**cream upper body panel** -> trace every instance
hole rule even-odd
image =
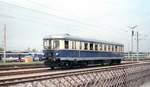
[[[111,42],[109,42],[97,40],[86,39],[75,37],[68,35],[64,35],[62,36],[50,36],[43,39],[44,42],[43,43],[44,48],[59,49],[63,49],[78,50],[83,50],[98,51],[113,52],[123,52],[124,47],[123,44]]]

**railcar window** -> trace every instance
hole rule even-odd
[[[117,52],[117,45],[115,45],[115,52]]]
[[[84,48],[86,50],[88,50],[88,43],[83,44],[85,45]]]
[[[80,49],[82,49],[82,42],[80,42]]]
[[[95,45],[95,49],[97,52],[98,49],[98,45],[96,43]]]
[[[51,40],[49,40],[48,45],[49,43],[48,49],[51,49]]]
[[[74,41],[72,41],[72,49],[76,49],[76,42]]]
[[[58,49],[59,47],[59,40],[55,40],[53,45],[53,49]]]
[[[50,45],[49,41],[50,40],[44,40],[43,44],[45,49],[49,49],[50,46],[49,43]]]
[[[118,46],[118,52],[120,52],[120,50],[121,46]]]
[[[112,44],[112,53],[114,50],[114,46]]]
[[[90,50],[93,50],[93,43],[90,43]]]
[[[101,52],[102,50],[102,44],[99,44],[99,48]]]
[[[106,51],[106,45],[104,45],[104,51]]]
[[[65,49],[68,49],[69,47],[69,41],[65,41]]]
[[[110,46],[109,44],[108,47],[108,51],[111,51]]]
[[[78,42],[74,41],[74,49],[75,49],[79,48],[77,47],[77,43]]]
[[[119,47],[121,48],[120,52],[123,52],[124,48],[123,50],[124,47],[123,46]]]
[[[72,49],[74,49],[74,42],[72,40]]]

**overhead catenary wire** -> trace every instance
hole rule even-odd
[[[43,8],[45,8],[50,10],[59,11],[57,9],[51,8],[44,5],[40,3],[30,0],[25,0],[33,4],[35,4]]]
[[[2,3],[21,8],[26,9],[41,14],[42,13],[36,10],[30,9],[29,8],[21,7],[22,6],[14,5],[14,4],[11,4],[6,2],[2,2]],[[49,16],[49,14],[46,13],[46,14],[44,13],[44,15],[46,15]],[[14,17],[11,16],[13,19]],[[50,16],[52,16],[51,14]],[[59,17],[58,19],[60,19]],[[0,1],[1,4],[1,1]],[[43,14],[43,13],[42,14]],[[4,16],[4,15],[3,15]],[[8,15],[7,15],[8,16]],[[10,16],[9,16],[10,17]],[[68,21],[68,20],[67,20]],[[74,21],[73,21],[74,22]],[[79,23],[80,24],[80,23]],[[83,24],[82,25],[83,25]]]
[[[35,23],[41,24],[45,26],[46,24],[46,26],[50,26],[50,24],[49,23],[39,22],[35,20],[23,18],[20,18],[13,16],[8,15],[0,14],[0,16],[8,18],[17,20],[26,21],[34,23],[37,22]],[[89,34],[95,34],[95,30],[94,32],[94,30],[89,30],[91,29],[86,27],[86,29],[81,29],[77,31],[81,32],[85,32]],[[96,32],[96,33],[100,33],[98,32]]]
[[[101,30],[105,30],[104,29],[100,29],[96,24],[96,26],[92,24],[85,23],[81,21],[68,18],[64,17],[49,13],[33,9],[32,9],[28,7],[19,6],[17,5],[5,2],[4,3],[4,4],[8,4],[7,5],[19,8],[25,9],[31,11],[35,13],[41,14],[54,17],[55,18],[63,21],[67,21],[67,23],[73,23],[74,25],[78,24],[80,26],[77,26],[78,28],[81,27],[81,28],[77,30],[80,32],[82,32],[87,33],[91,35],[91,34],[96,35],[96,34],[100,36],[101,36],[100,33],[101,35]],[[48,26],[52,26],[51,25],[50,23],[45,21],[40,21],[43,20],[42,18],[38,17],[32,17],[31,15],[27,15],[23,13],[22,14],[22,15],[18,17],[19,16],[7,14],[1,14],[0,12],[0,16],[7,18],[18,20],[32,22],[32,23],[36,23],[46,26],[44,25]],[[3,1],[0,1],[0,3],[3,3]],[[46,21],[50,20],[52,19],[49,19]],[[13,7],[12,9],[14,9]],[[58,23],[57,25],[59,25]]]
[[[65,13],[63,9],[63,11],[61,10],[56,9],[52,8],[49,7],[44,5],[44,4],[39,3],[32,0],[25,0],[27,1],[42,8],[44,8],[50,11],[53,11],[61,13]],[[93,27],[95,25],[96,26],[100,26],[98,25],[93,24]],[[79,18],[75,17],[75,20]],[[68,12],[71,13],[71,11]],[[72,14],[74,14],[73,12]]]
[[[98,32],[100,32],[100,30],[102,30],[103,28],[103,30],[106,29],[108,30],[112,28],[105,28],[107,27],[105,26],[104,25],[102,29],[100,29],[100,26],[98,25],[87,23],[80,21],[76,19],[67,18],[67,17],[60,16],[53,14],[45,12],[38,10],[33,9],[31,8],[25,7],[10,3],[4,1],[0,1],[0,3],[6,4],[14,7],[18,7],[24,9],[37,13],[45,15],[55,17],[53,18],[59,19],[64,21],[68,21],[69,23],[78,24],[81,26],[83,26],[87,28],[88,27],[92,28],[90,30],[94,31],[92,30],[94,30]],[[106,26],[108,27],[108,25]]]
[[[10,15],[0,14],[0,16],[3,16],[4,17],[12,18],[12,19],[20,19],[21,21],[22,19],[26,21],[32,21],[32,22],[42,23],[43,25],[49,25],[49,23],[43,23],[43,22],[41,22],[41,19],[40,22],[38,22],[39,20],[37,20],[38,18],[36,18],[36,20],[35,19],[33,20],[33,18],[31,19],[30,18],[21,18],[21,17],[16,17],[11,15],[11,16]],[[93,26],[90,26],[91,28],[90,29],[88,24],[80,24],[79,22],[78,24],[80,24],[80,28],[81,26],[86,28],[86,30],[85,29],[83,29],[84,30],[84,32],[86,32],[89,31],[90,33],[96,31],[96,32],[99,32],[99,30],[97,30],[98,28],[97,29],[94,29],[94,28],[97,28],[95,27],[93,28]],[[4,2],[4,4],[7,4],[12,6],[19,7],[19,8],[23,8],[24,9],[24,8],[30,10],[29,8],[21,7],[22,6],[14,5],[14,4],[10,4],[10,3]],[[37,12],[36,10],[31,10],[32,11],[39,13],[39,12]],[[1,1],[0,1],[1,4]],[[75,22],[73,21],[73,22]],[[2,3],[3,3],[3,2]],[[41,13],[40,13],[41,14]],[[48,15],[48,14],[47,15]],[[79,26],[78,27],[79,27]],[[87,30],[88,29],[88,30]]]
[[[56,9],[48,7],[40,3],[36,2],[32,0],[25,0],[33,4],[41,7],[44,8],[48,9],[50,12],[52,10],[58,12],[59,11],[60,12],[61,11],[61,13],[66,13],[64,11]],[[93,27],[99,30],[98,27],[99,29],[100,25],[98,24],[91,24],[82,22],[85,24],[89,26],[90,24],[90,27]],[[77,18],[73,20],[79,19]],[[106,25],[105,28],[106,30]],[[108,27],[107,29],[109,29]],[[107,26],[108,26],[108,25],[107,24]],[[101,27],[102,27],[103,26],[101,26]]]
[[[54,14],[48,13],[43,11],[37,10],[30,8],[25,7],[13,4],[3,1],[0,1],[0,3],[1,3],[13,6],[25,9],[29,10],[33,12],[46,15],[55,17],[56,18],[62,20],[69,21],[74,23],[75,22],[82,25],[85,25],[93,27],[98,27],[98,26],[91,24],[85,23],[81,21],[78,20],[65,17],[56,15]]]
[[[16,5],[14,4],[9,3],[4,1],[0,1],[0,3],[7,4],[9,6],[11,6],[19,8],[26,9],[26,10],[41,14],[54,17],[54,18],[59,19],[64,21],[68,21],[64,23],[73,23],[73,25],[79,24],[77,25],[80,25],[76,27],[79,28],[79,27],[81,28],[77,30],[80,32],[80,31],[85,33],[85,32],[89,34],[97,35],[101,35],[103,31],[101,30],[104,30],[105,32],[106,28],[101,28],[97,26],[95,26],[92,24],[87,24],[81,21],[76,20],[68,18],[62,17],[63,16],[58,16],[53,14],[41,11],[30,8],[25,7]],[[44,19],[42,19],[38,17],[37,16],[34,20],[34,17],[32,17],[28,16],[29,17],[31,18],[27,18],[26,19],[27,15],[26,14],[24,18],[22,14],[22,17],[17,17],[16,15],[16,17],[11,15],[1,14],[0,14],[1,16],[6,17],[13,19],[29,21],[35,23],[35,22],[39,24],[43,23],[41,24],[43,25],[50,26],[50,25],[49,21],[48,23],[40,21],[42,20]],[[59,25],[59,24],[60,23],[56,24]]]

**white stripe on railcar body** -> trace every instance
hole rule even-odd
[[[115,59],[123,59],[123,57],[60,57],[60,60],[71,60],[69,61],[76,60],[78,61],[83,60],[102,60]]]

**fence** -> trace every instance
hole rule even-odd
[[[12,87],[138,87],[147,81],[149,81],[150,79],[150,63],[138,63],[134,64],[124,65],[115,66],[107,68],[104,68],[89,70],[75,72],[71,72],[55,76],[55,75],[52,76],[46,79],[39,80],[26,82],[20,83],[13,85],[9,86]]]

